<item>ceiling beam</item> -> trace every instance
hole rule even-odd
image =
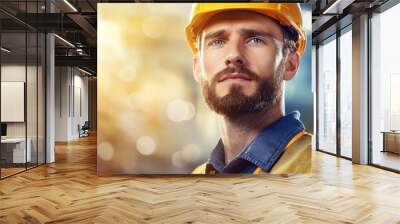
[[[96,57],[86,56],[55,56],[55,65],[58,66],[76,66],[87,67],[94,71],[96,71],[97,63]]]
[[[97,30],[88,22],[86,18],[79,14],[68,14],[67,16],[83,29],[91,38],[96,38],[97,34]]]
[[[356,0],[337,0],[330,4],[324,11],[323,9],[323,14],[342,14],[344,10],[345,9],[355,1]]]

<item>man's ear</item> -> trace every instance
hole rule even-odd
[[[196,82],[200,83],[201,77],[201,71],[200,66],[199,53],[197,53],[197,54],[193,56],[192,62],[193,68],[193,75],[196,81]]]
[[[285,70],[283,79],[286,81],[293,79],[298,69],[300,62],[300,56],[298,52],[293,52],[289,54],[285,64]]]

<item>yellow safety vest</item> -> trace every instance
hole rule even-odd
[[[261,173],[279,174],[307,173],[311,173],[311,143],[312,135],[304,131],[302,131],[293,138],[287,145],[284,151],[278,160],[273,166],[269,172],[263,170],[259,167],[257,167],[253,174],[263,174]],[[207,162],[195,168],[192,174],[206,174],[206,168]]]

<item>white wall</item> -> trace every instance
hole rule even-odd
[[[26,73],[25,68],[26,70],[25,65],[2,65],[1,68],[1,80],[4,81],[20,81],[25,82],[25,75]],[[7,123],[7,137],[25,137],[25,123],[23,122],[10,122],[12,123]],[[6,110],[8,108],[1,108],[2,110]]]
[[[36,67],[32,66],[25,67],[25,65],[10,64],[8,65],[1,65],[1,81],[6,81],[4,82],[11,81],[26,82],[25,78],[27,70],[28,74],[36,73]],[[7,122],[7,137],[25,137],[25,122]],[[33,88],[28,88],[27,99],[28,104],[34,100],[29,98],[36,98],[36,88],[32,89]],[[36,113],[27,113],[28,122],[35,121],[36,124]],[[36,85],[36,82],[29,80],[29,85]],[[27,105],[36,108],[36,103],[33,105]],[[33,132],[33,131],[28,130],[28,138],[29,134]],[[28,125],[28,129],[33,126],[34,125]],[[7,110],[7,108],[0,108],[3,110]],[[36,129],[36,126],[33,128]]]
[[[78,128],[78,124],[83,125],[88,119],[88,78],[81,72],[75,68],[69,67],[56,67],[55,114],[55,121],[56,125],[55,138],[56,141],[68,141],[79,138]]]
[[[55,141],[68,141],[68,118],[69,114],[68,110],[69,106],[68,101],[69,100],[68,91],[70,80],[69,73],[69,69],[66,67],[56,67],[55,70]]]

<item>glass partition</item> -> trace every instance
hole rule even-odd
[[[372,69],[371,74],[371,100],[370,98],[371,109],[370,113],[372,125],[370,127],[372,145],[371,154],[371,160],[372,164],[383,167],[395,170],[400,171],[400,101],[398,97],[400,94],[400,69],[398,59],[398,53],[400,50],[400,45],[398,41],[398,30],[392,28],[398,26],[398,21],[400,21],[400,6],[399,4],[381,13],[375,14],[371,19],[371,39],[372,43],[371,50]]]
[[[26,36],[26,32],[3,32],[1,35],[1,45],[2,49],[1,64],[1,115],[2,134],[1,145],[1,154],[2,168],[1,172],[2,178],[26,170],[26,162],[30,162],[31,152],[29,149],[30,141],[27,145],[26,137],[27,132],[26,117],[26,93],[27,87],[26,83],[27,71],[26,63],[27,59]]]
[[[45,48],[46,41],[45,35],[35,28],[15,18],[12,13],[10,14],[0,11],[0,39],[1,55],[0,59],[1,103],[0,109],[1,113],[1,132],[2,134],[0,148],[0,177],[1,179],[37,166],[37,165],[45,163],[45,62],[46,57]],[[1,1],[0,6],[9,9],[14,9],[17,16],[23,16],[25,12],[32,13],[43,13],[43,9],[44,1]]]
[[[340,154],[345,157],[352,158],[352,31],[350,25],[346,30],[344,30],[340,37]]]
[[[26,101],[27,107],[26,106],[27,114],[27,141],[28,145],[27,150],[30,151],[29,158],[27,165],[28,168],[33,167],[37,165],[38,149],[38,143],[37,139],[38,129],[38,110],[38,104],[37,100],[38,96],[38,90],[37,86],[38,82],[38,65],[37,67],[38,59],[38,47],[37,49],[38,36],[36,32],[28,32],[27,35],[27,82],[26,80],[27,87],[27,97]]]
[[[37,78],[37,89],[38,93],[37,100],[38,103],[37,108],[37,126],[38,130],[37,139],[37,153],[38,153],[37,157],[37,161],[39,165],[45,163],[45,157],[46,159],[45,150],[45,95],[46,91],[45,90],[46,86],[45,81],[46,81],[45,76],[45,69],[46,61],[45,63],[46,58],[45,45],[46,43],[45,34],[41,33],[38,33],[38,56],[37,73],[38,71]]]
[[[336,92],[336,38],[334,35],[325,42],[320,44],[318,48],[318,102],[318,140],[318,150],[336,154]]]

